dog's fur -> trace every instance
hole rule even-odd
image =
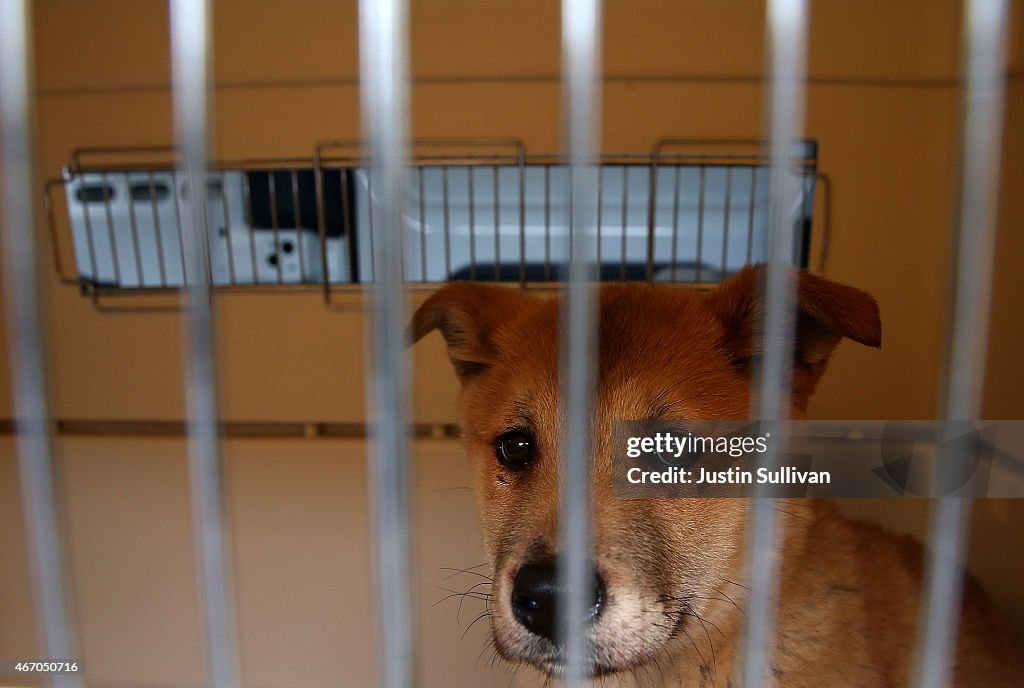
[[[594,562],[607,584],[605,608],[588,632],[589,669],[596,675],[653,669],[668,685],[736,687],[748,593],[744,555],[750,501],[738,499],[621,500],[611,496],[611,425],[614,420],[747,419],[760,320],[759,271],[751,267],[708,293],[666,285],[620,284],[600,290],[598,385],[593,422],[592,491]],[[416,312],[409,332],[413,341],[438,328],[462,385],[459,407],[464,443],[471,460],[486,551],[493,566],[492,634],[501,656],[557,675],[561,669],[558,648],[516,622],[509,599],[515,573],[525,564],[559,552],[559,442],[563,409],[559,394],[559,300],[496,287],[453,282],[433,295]],[[918,544],[843,518],[827,503],[810,500],[775,501],[780,525],[781,583],[770,668],[777,686],[904,686],[911,679],[918,628],[923,556]],[[870,346],[881,346],[881,327],[876,303],[867,293],[803,272],[798,277],[798,322],[792,385],[792,417],[801,418],[834,349],[843,337]],[[956,656],[948,658],[957,686],[1020,685],[1021,662],[1013,641],[974,583],[967,582]],[[535,458],[523,472],[506,471],[495,458],[495,439],[510,430],[527,430],[535,440]]]

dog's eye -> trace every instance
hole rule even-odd
[[[496,456],[500,464],[512,471],[522,471],[528,467],[533,456],[534,447],[532,437],[526,432],[519,430],[514,430],[499,436],[496,441]]]

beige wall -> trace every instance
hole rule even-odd
[[[349,686],[371,686],[375,675],[365,443],[354,440],[229,440],[225,445],[244,679],[249,686],[335,686],[340,675]],[[67,512],[72,588],[89,679],[97,684],[127,682],[149,685],[203,686],[203,660],[194,571],[185,441],[178,439],[77,438],[63,438],[59,444],[61,485]],[[470,569],[485,561],[475,530],[475,513],[459,446],[450,440],[417,442],[412,520],[416,580],[417,666],[424,686],[506,684],[503,670],[488,667],[489,654],[476,664],[487,634],[484,621],[468,627],[483,610],[483,601],[468,599],[461,609],[445,589],[462,592],[482,580],[474,574],[454,574],[445,567]],[[0,574],[0,656],[35,657],[29,579],[25,562],[12,439],[0,437],[0,539],[5,555]]]
[[[827,275],[869,289],[881,302],[886,331],[882,352],[844,344],[811,409],[817,417],[920,418],[934,414],[944,326],[949,218],[953,191],[960,3],[945,0],[813,2],[806,132],[821,143],[821,167],[834,183],[834,231]],[[320,686],[343,670],[356,686],[369,681],[371,643],[365,478],[360,445],[326,440],[229,442],[245,672],[254,685]],[[90,669],[99,679],[194,683],[200,680],[183,450],[179,441],[65,438],[61,443],[78,605]],[[603,149],[609,152],[643,152],[658,136],[757,136],[761,128],[762,3],[733,1],[608,0],[606,17]],[[308,156],[317,140],[358,137],[356,3],[306,0],[215,1],[214,144],[217,157]],[[515,136],[536,152],[557,150],[559,143],[559,14],[554,0],[413,2],[413,129],[416,136]],[[38,0],[35,5],[39,179],[54,177],[75,147],[162,144],[171,141],[166,3],[156,0]],[[363,421],[363,315],[328,311],[311,295],[228,295],[218,299],[223,413],[231,421]],[[55,414],[62,419],[165,420],[182,416],[179,318],[173,314],[100,313],[73,288],[58,285],[47,262],[45,294]],[[457,447],[449,443],[418,443],[417,533],[424,685],[505,685],[507,680],[474,663],[482,643],[480,623],[462,644],[448,603],[429,609],[443,576],[438,567],[480,563],[470,498],[465,491],[436,491],[466,484]],[[1000,232],[985,414],[994,418],[1023,418],[1020,314],[1024,169],[1024,2],[1014,7]],[[990,588],[1024,621],[1024,603],[1009,574],[1023,568],[1006,553],[1021,550],[1021,506],[991,504],[978,509],[971,560]],[[452,421],[455,383],[436,337],[414,350],[416,419],[427,422]],[[0,565],[0,657],[30,651],[31,639],[24,557],[14,555]],[[22,555],[12,443],[0,442],[0,547]],[[922,504],[881,511],[894,526],[919,533],[925,520]],[[12,416],[6,368],[0,368],[0,419]],[[848,507],[878,518],[877,504]]]

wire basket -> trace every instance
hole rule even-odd
[[[661,139],[645,154],[604,155],[596,163],[595,258],[600,280],[645,280],[701,284],[716,283],[746,265],[767,258],[769,230],[768,156],[762,142],[750,140]],[[558,285],[571,255],[570,167],[560,155],[528,154],[520,142],[509,140],[437,140],[416,142],[408,165],[402,221],[404,278],[408,285],[435,285],[452,279]],[[207,178],[205,277],[215,290],[321,289],[329,301],[334,291],[360,290],[374,281],[374,191],[367,161],[358,143],[330,142],[317,145],[310,160],[228,160],[211,164]],[[199,278],[187,272],[182,238],[191,228],[188,180],[176,170],[173,150],[156,148],[79,149],[58,178],[47,183],[45,196],[56,266],[62,280],[95,297],[176,291]],[[816,142],[803,141],[793,157],[789,208],[784,208],[784,221],[798,223],[791,263],[807,268],[818,170]]]

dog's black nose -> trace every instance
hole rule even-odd
[[[512,607],[515,618],[526,628],[533,633],[555,642],[559,631],[556,617],[564,589],[559,580],[557,570],[552,562],[529,563],[521,567],[515,576],[512,593]],[[606,594],[604,582],[593,566],[594,573],[590,590],[590,605],[584,623],[592,623],[600,615]]]

